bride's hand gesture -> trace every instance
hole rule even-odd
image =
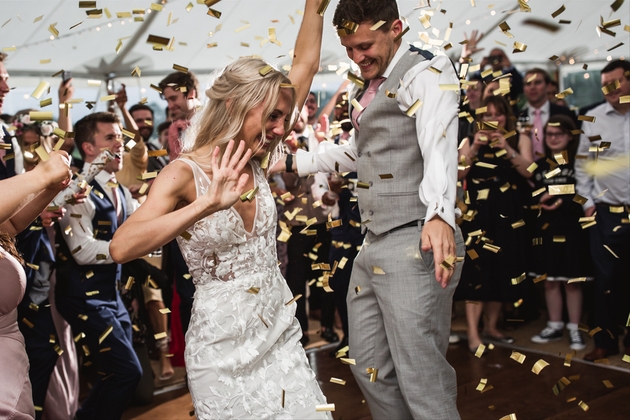
[[[245,142],[241,141],[236,151],[232,153],[234,146],[234,140],[230,140],[219,163],[219,156],[220,150],[217,146],[213,152],[211,161],[212,175],[212,181],[206,194],[200,198],[205,200],[204,207],[211,212],[215,212],[229,208],[235,203],[243,193],[250,175],[241,173],[250,158],[252,153],[250,148],[245,151]]]

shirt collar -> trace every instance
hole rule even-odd
[[[104,170],[102,170],[96,175],[95,180],[98,182],[103,185],[107,184],[111,179],[114,174],[110,174],[110,173]],[[83,169],[83,173],[86,173],[92,165],[91,163],[85,162],[84,165]]]
[[[388,78],[391,73],[396,65],[403,56],[407,51],[409,50],[402,47],[402,42],[401,42],[394,56],[385,71],[381,77],[383,77]]]
[[[548,99],[539,109],[541,110],[541,114],[544,114],[549,115],[550,113],[550,103]],[[531,110],[530,113],[533,113],[533,111],[538,108],[536,108],[530,104],[528,102],[528,108]]]

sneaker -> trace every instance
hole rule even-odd
[[[581,332],[577,329],[571,329],[570,331],[569,329],[570,348],[574,350],[583,350],[586,346],[581,334]]]
[[[542,330],[539,334],[532,337],[531,340],[532,342],[540,344],[548,343],[554,341],[558,341],[562,339],[563,335],[563,330],[557,330],[551,327],[547,327]]]
[[[454,344],[459,343],[461,339],[459,335],[450,333],[452,334],[449,335],[449,344]]]

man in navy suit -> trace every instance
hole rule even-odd
[[[576,120],[575,113],[568,108],[549,101],[547,94],[547,89],[552,80],[549,75],[545,70],[538,68],[532,68],[525,73],[524,80],[524,94],[527,99],[526,107],[522,110],[518,116],[520,121],[532,126],[530,133],[535,159],[544,156],[544,146],[543,129],[550,116],[559,114],[566,115]]]
[[[79,344],[82,348],[85,356],[90,356],[98,368],[100,377],[93,387],[88,397],[76,414],[77,419],[117,419],[121,417],[127,402],[141,378],[142,370],[132,345],[131,322],[128,313],[119,296],[119,287],[121,280],[121,266],[113,262],[109,253],[109,244],[117,228],[137,206],[129,191],[116,181],[115,175],[122,167],[122,159],[116,158],[106,165],[91,183],[92,189],[84,203],[66,206],[67,211],[59,224],[63,240],[59,240],[58,277],[56,289],[56,299],[58,310],[71,326],[74,334],[80,338]],[[102,112],[90,115],[78,121],[74,127],[76,144],[85,162],[84,170],[88,169],[97,156],[106,149],[119,156],[123,149],[121,129],[117,116],[111,113]]]

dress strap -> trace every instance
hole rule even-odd
[[[202,168],[196,162],[191,159],[185,158],[179,158],[175,160],[184,162],[190,166],[193,172],[196,187],[197,197],[204,195],[207,193],[211,181],[208,176]]]

